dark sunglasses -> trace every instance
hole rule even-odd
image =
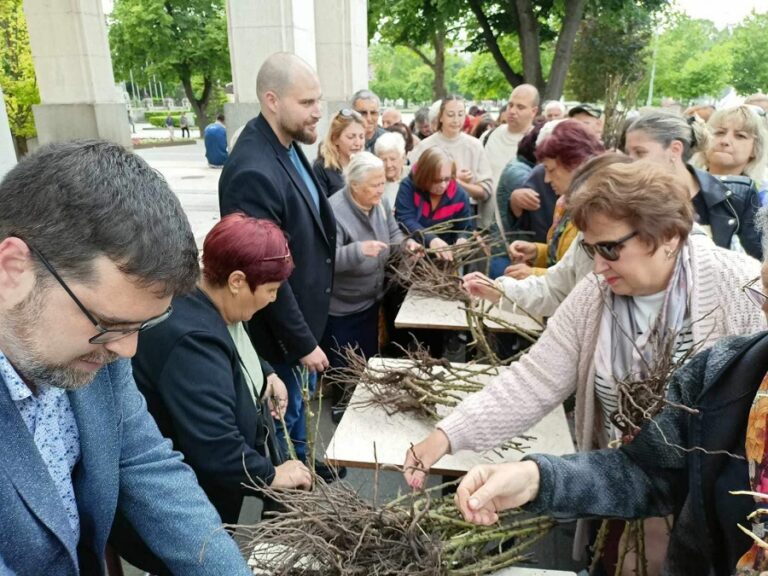
[[[339,116],[349,119],[354,119],[360,121],[363,119],[361,113],[355,110],[347,108],[344,108],[338,112]]]
[[[48,271],[67,293],[70,297],[95,327],[98,333],[87,341],[92,344],[104,344],[116,341],[135,333],[144,331],[157,325],[166,320],[172,314],[172,306],[169,306],[167,310],[161,314],[155,317],[140,323],[140,325],[135,327],[129,328],[107,329],[102,327],[99,322],[88,310],[82,303],[42,253],[27,242],[27,246]]]
[[[757,277],[742,287],[742,289],[750,301],[760,308],[763,308],[768,300],[768,295],[765,294],[760,290],[754,287],[757,282],[761,280],[761,277]]]
[[[617,261],[620,257],[620,252],[623,244],[638,234],[637,230],[622,237],[615,241],[608,241],[591,244],[581,240],[580,244],[582,248],[586,253],[590,259],[594,259],[596,252],[604,259],[612,262]]]

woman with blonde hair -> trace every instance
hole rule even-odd
[[[762,258],[762,245],[760,235],[755,225],[755,218],[759,203],[758,193],[750,178],[741,175],[745,167],[736,166],[733,173],[723,162],[739,155],[742,151],[736,152],[735,148],[742,148],[739,131],[732,138],[740,143],[732,144],[728,137],[723,136],[719,151],[713,152],[713,145],[702,131],[699,124],[692,126],[683,117],[664,111],[651,111],[641,115],[632,121],[626,132],[625,152],[634,159],[645,159],[660,164],[675,174],[687,188],[696,214],[696,220],[709,234],[717,245],[726,248],[739,247],[755,258]],[[714,161],[708,173],[689,164],[692,153],[703,148]],[[730,130],[723,125],[732,123],[732,117],[728,111],[721,111],[719,117],[715,116],[715,133]],[[735,113],[741,114],[744,110]]]
[[[709,136],[706,148],[697,157],[697,161],[711,174],[719,176],[745,176],[761,183],[766,176],[766,169],[768,162],[768,136],[765,117],[760,115],[752,106],[742,105],[715,111],[707,122]]]
[[[345,108],[333,116],[328,132],[324,140],[321,144],[318,156],[313,165],[313,170],[325,195],[329,197],[344,186],[343,170],[349,163],[352,155],[362,151],[365,145],[365,124],[361,115],[354,110]]]

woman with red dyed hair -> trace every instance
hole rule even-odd
[[[280,464],[279,450],[268,444],[269,418],[285,411],[288,396],[285,386],[266,363],[260,361],[243,324],[257,312],[275,300],[279,287],[290,275],[294,266],[287,240],[279,227],[272,222],[234,213],[223,218],[208,234],[203,245],[203,274],[194,293],[173,299],[173,315],[155,330],[142,333],[133,362],[135,380],[160,430],[184,456],[224,523],[237,523],[245,491],[243,486],[254,482],[277,488],[309,488],[313,482],[310,472],[301,461],[293,460]],[[170,573],[119,518],[112,535],[117,531],[121,554],[132,563],[155,574]]]
[[[545,182],[549,183],[559,198],[556,205],[552,225],[549,230],[546,244],[523,241],[516,241],[509,245],[509,252],[513,264],[506,269],[505,275],[520,280],[532,275],[542,275],[546,273],[546,268],[553,265],[561,259],[578,233],[566,209],[567,196],[573,176],[577,169],[589,159],[605,151],[601,142],[579,122],[574,120],[566,120],[559,123],[548,137],[536,147],[536,158],[543,165],[545,172]]]

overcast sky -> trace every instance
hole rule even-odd
[[[736,24],[743,19],[754,9],[759,13],[768,12],[768,0],[728,0],[725,2],[714,0],[677,0],[677,4],[689,15],[694,18],[708,19],[714,22],[718,28],[722,28],[728,25]]]

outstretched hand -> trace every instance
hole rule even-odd
[[[472,468],[459,484],[455,497],[455,502],[466,521],[481,525],[490,525],[498,521],[499,512],[521,506],[535,499],[538,495],[540,475],[538,465],[532,461],[524,461],[494,465],[482,465]]]

